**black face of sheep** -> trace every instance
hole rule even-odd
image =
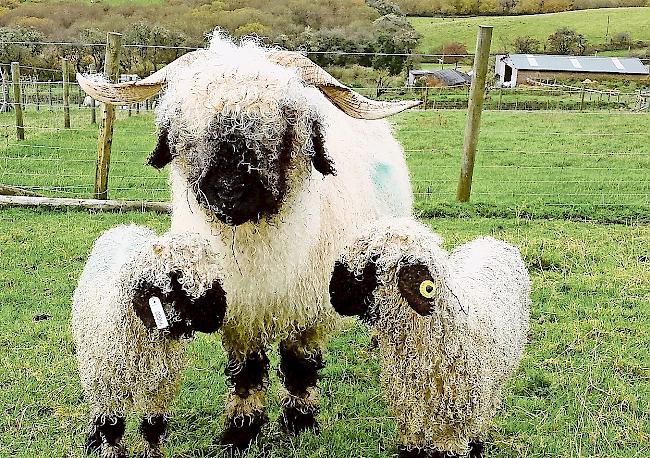
[[[185,158],[190,168],[188,180],[195,185],[197,200],[202,207],[211,212],[224,224],[235,226],[251,221],[255,222],[262,218],[278,213],[287,193],[287,175],[292,165],[294,134],[292,126],[288,125],[279,143],[265,142],[253,143],[246,132],[234,132],[224,135],[218,121],[208,127],[202,147],[208,153]],[[312,121],[311,148],[307,153],[315,169],[323,175],[335,174],[334,166],[325,149],[320,122]],[[162,130],[155,148],[147,163],[160,170],[176,156],[175,148],[166,130]]]
[[[344,262],[336,261],[329,286],[330,302],[338,314],[345,316],[357,316],[363,321],[370,325],[374,325],[379,317],[379,311],[375,305],[373,294],[378,285],[378,276],[377,255],[366,264],[360,276],[354,274]],[[401,295],[411,308],[421,316],[427,316],[433,313],[438,288],[427,266],[423,264],[411,261],[402,263],[397,273],[398,288]]]
[[[354,274],[345,262],[336,261],[329,285],[330,301],[335,310],[341,315],[346,316],[358,316],[365,322],[371,325],[375,323],[377,318],[374,303],[373,293],[377,285],[377,267],[375,260],[371,259],[366,265],[360,276]]]
[[[191,298],[183,289],[179,281],[180,276],[179,272],[171,272],[170,279],[172,288],[170,292],[163,293],[161,289],[146,281],[142,281],[137,285],[133,303],[134,311],[147,329],[152,330],[159,329],[168,334],[170,338],[177,339],[190,337],[196,332],[212,333],[217,331],[223,322],[226,310],[226,295],[220,283],[216,281],[203,295],[197,298]],[[161,324],[161,318],[155,316],[158,304],[162,309],[163,316],[162,321],[168,325]]]

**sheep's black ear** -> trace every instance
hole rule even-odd
[[[226,294],[219,281],[214,281],[211,287],[205,291],[203,295],[193,301],[193,305],[188,315],[195,331],[207,333],[217,332],[223,323],[227,307]]]
[[[398,288],[403,298],[406,300],[410,307],[420,315],[425,316],[432,315],[434,304],[434,299],[438,289],[427,266],[419,263],[409,263],[401,265],[398,272]]]
[[[148,158],[147,164],[157,169],[162,169],[166,165],[171,162],[173,158],[169,145],[168,136],[168,132],[166,128],[163,128],[160,133],[158,139],[157,143],[153,151]]]
[[[330,301],[335,310],[341,315],[346,316],[368,316],[371,305],[373,305],[373,293],[377,285],[377,266],[375,260],[371,259],[366,265],[360,278],[354,275],[345,262],[336,261],[329,286],[330,297]]]
[[[328,154],[325,145],[325,141],[323,133],[323,127],[321,123],[317,121],[314,121],[312,127],[312,142],[314,150],[312,161],[314,168],[323,175],[336,175],[336,171],[332,160]]]

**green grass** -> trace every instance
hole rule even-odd
[[[633,40],[650,40],[650,7],[629,7],[586,10],[534,15],[443,18],[418,17],[409,19],[411,23],[423,36],[418,48],[420,52],[431,53],[448,42],[459,42],[465,44],[470,53],[474,52],[478,25],[494,25],[492,44],[493,51],[511,49],[512,40],[519,36],[529,35],[543,42],[560,27],[569,27],[584,35],[588,42],[595,44],[605,44],[608,16],[610,21],[609,28],[609,38],[619,32],[630,32]]]
[[[504,404],[490,434],[490,457],[644,457],[650,454],[650,275],[650,186],[649,115],[637,114],[488,111],[484,113],[471,204],[456,205],[454,199],[465,115],[464,111],[409,112],[394,118],[396,134],[407,152],[419,214],[434,229],[442,234],[450,247],[476,236],[489,234],[516,244],[522,250],[534,282],[529,345],[520,369],[506,390]],[[0,457],[80,456],[87,411],[76,372],[69,327],[71,294],[94,239],[103,231],[118,224],[132,222],[163,231],[169,227],[168,217],[144,213],[106,214],[88,212],[0,209],[0,417]],[[274,423],[248,457],[389,457],[394,443],[394,424],[380,397],[377,360],[364,329],[349,321],[344,332],[333,339],[327,352],[328,367],[323,371],[322,434],[318,437],[307,434],[293,440],[283,437]],[[82,186],[86,188],[48,191],[52,195],[89,196],[94,173],[96,127],[88,125],[88,110],[72,109],[72,131],[62,131],[60,111],[27,111],[26,120],[28,140],[17,146],[12,127],[0,127],[0,184]],[[221,456],[211,441],[220,433],[226,388],[222,374],[225,363],[218,336],[199,336],[189,347],[190,366],[173,411],[172,431],[168,441],[170,457]],[[111,167],[111,198],[167,200],[166,172],[159,173],[143,165],[155,142],[151,114],[129,116],[120,109]],[[277,418],[276,382],[271,387],[270,414]],[[13,115],[0,115],[0,125],[11,126]],[[38,314],[48,314],[48,320],[33,321]]]
[[[526,353],[519,371],[506,389],[503,406],[490,433],[490,457],[647,457],[650,451],[650,289],[649,247],[650,229],[647,225],[602,225],[590,223],[543,220],[463,217],[425,220],[452,246],[478,235],[489,234],[520,246],[533,278],[531,325]],[[167,217],[150,214],[102,214],[11,209],[0,211],[0,346],[0,457],[79,457],[87,411],[76,372],[69,326],[71,294],[94,239],[103,231],[120,223],[135,222],[163,231],[170,225]],[[366,330],[350,321],[344,332],[333,339],[326,355],[327,364],[322,381],[322,435],[305,434],[296,439],[283,438],[274,422],[248,457],[389,457],[394,443],[394,424],[381,399],[378,383],[377,353],[371,351]],[[225,363],[218,336],[200,336],[190,346],[188,368],[180,395],[173,406],[172,430],[167,442],[170,457],[221,456],[211,442],[222,430],[223,401],[226,391],[222,374]],[[275,381],[271,387],[270,412],[274,421],[278,413]],[[49,320],[33,321],[37,314],[48,314]],[[128,443],[132,445],[134,432],[131,427]]]

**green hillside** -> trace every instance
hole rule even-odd
[[[410,22],[423,36],[418,48],[419,52],[431,52],[442,45],[454,41],[464,43],[469,51],[473,52],[478,25],[494,25],[492,48],[495,51],[508,49],[513,39],[519,36],[529,35],[543,42],[551,34],[560,27],[570,27],[583,34],[590,44],[601,44],[605,42],[605,36],[609,16],[609,36],[621,32],[630,32],[633,40],[650,41],[650,7],[631,7],[574,11],[536,15],[450,18],[435,17],[422,17],[410,18]]]

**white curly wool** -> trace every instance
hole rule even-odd
[[[184,344],[182,340],[167,338],[164,330],[147,330],[133,311],[132,303],[136,286],[141,280],[149,281],[165,293],[171,290],[169,272],[182,271],[180,282],[189,295],[197,297],[204,293],[218,277],[215,268],[218,262],[205,238],[192,234],[169,234],[158,237],[149,229],[131,225],[116,227],[104,233],[95,243],[73,296],[72,313],[72,330],[81,381],[86,397],[90,404],[91,418],[97,415],[124,415],[130,412],[143,414],[165,413],[178,388],[181,372],[184,366]]]
[[[469,440],[482,440],[500,402],[503,385],[520,363],[528,327],[530,285],[527,270],[517,249],[501,241],[488,237],[479,238],[458,247],[450,254],[440,247],[441,239],[425,226],[409,219],[387,219],[371,225],[346,250],[341,258],[355,275],[362,275],[365,265],[374,258],[377,266],[377,285],[369,313],[376,321],[373,328],[379,339],[381,358],[381,382],[387,403],[396,420],[400,444],[405,447],[419,447],[424,449],[466,454]],[[431,301],[432,315],[422,316],[409,306],[398,286],[398,269],[411,264],[426,265],[437,290]],[[412,285],[416,294],[420,285]]]
[[[269,62],[263,49],[251,41],[238,46],[216,33],[208,50],[188,66],[175,70],[157,108],[157,124],[169,130],[170,141],[176,145],[176,159],[171,163],[170,180],[172,191],[172,232],[191,231],[213,236],[213,247],[224,256],[223,281],[228,297],[228,309],[223,329],[223,343],[230,351],[244,355],[300,331],[309,330],[322,340],[335,324],[336,317],[329,306],[328,285],[333,263],[345,241],[365,222],[384,216],[409,216],[412,211],[412,198],[403,151],[392,135],[390,125],[384,120],[369,121],[351,118],[332,105],[318,89],[306,86],[294,70]],[[295,122],[292,156],[287,178],[288,191],[279,213],[269,218],[232,227],[220,222],[196,203],[196,164],[210,162],[210,153],[200,149],[207,132],[245,131],[252,145],[266,145],[273,152],[287,127],[287,115]],[[324,124],[325,146],[336,168],[336,175],[323,176],[314,170],[305,152],[310,150],[312,120]]]

